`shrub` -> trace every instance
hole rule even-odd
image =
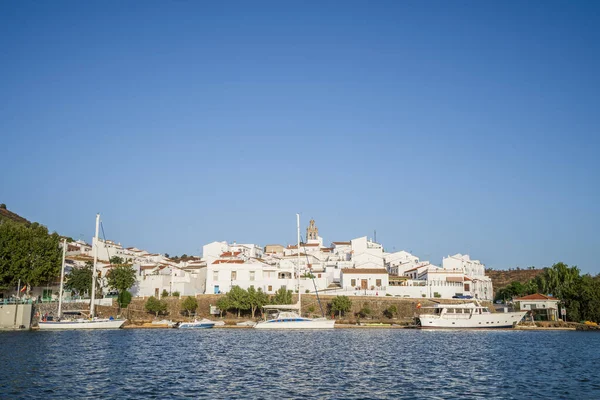
[[[180,292],[178,291],[176,291],[171,294],[175,297],[180,297]]]
[[[434,297],[437,298],[441,298],[441,294],[438,292],[434,292]]]
[[[163,289],[161,296],[162,297],[168,297],[169,295],[168,291],[165,289]]]
[[[152,296],[146,301],[145,308],[148,312],[153,312],[158,318],[158,316],[161,312],[165,312],[167,309],[167,305],[164,301],[157,299],[153,296]]]
[[[384,316],[390,319],[398,312],[396,305],[391,305],[385,309],[383,313]]]
[[[198,303],[196,298],[191,296],[188,296],[182,303],[182,309],[187,312],[188,316],[191,316],[191,313],[195,311],[198,307]]]
[[[365,318],[371,315],[372,313],[372,311],[368,304],[364,304],[364,305],[356,314],[357,316],[361,318]]]
[[[338,311],[338,316],[341,317],[343,312],[344,313],[350,311],[352,304],[352,303],[348,296],[336,296],[332,301],[331,305],[331,309],[334,313]]]
[[[120,308],[125,308],[131,303],[132,295],[129,291],[126,290],[119,293],[117,299]]]

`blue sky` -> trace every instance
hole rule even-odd
[[[200,254],[202,245],[214,240],[287,244],[295,241],[295,212],[301,212],[303,229],[314,218],[326,243],[374,234],[388,251],[405,249],[438,265],[446,254],[467,253],[494,268],[546,266],[558,261],[577,265],[585,272],[600,273],[599,211],[600,5],[595,2],[428,2],[192,2],[1,2],[0,6],[0,200],[10,209],[59,233],[91,240],[96,212],[101,212],[108,238],[156,252]]]

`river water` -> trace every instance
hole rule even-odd
[[[329,331],[259,331],[250,329],[164,330],[122,330],[109,331],[17,332],[0,332],[0,398],[87,398],[91,399],[194,398],[261,398],[265,399],[312,398],[384,399],[389,398],[451,399],[455,398],[584,399],[600,399],[600,334],[591,332],[486,330],[482,331],[436,331],[373,329],[337,329]]]

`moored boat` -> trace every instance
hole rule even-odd
[[[205,319],[201,320],[195,320],[192,322],[183,322],[178,325],[179,330],[180,329],[207,329],[212,328],[215,326],[215,322]]]
[[[40,330],[57,330],[80,329],[120,329],[125,322],[125,320],[115,319],[110,319],[95,318],[91,319],[79,319],[71,320],[49,321],[44,321],[39,323]]]
[[[55,322],[52,318],[43,318],[38,324],[40,330],[86,329],[117,329],[122,327],[126,321],[125,319],[103,318],[97,318],[94,313],[95,305],[95,290],[96,280],[92,278],[92,284],[90,308],[89,318],[75,318],[66,316],[69,314],[73,315],[73,312],[64,312],[65,318],[63,318],[62,307],[62,302],[65,262],[66,248],[67,246],[66,241],[63,241],[63,252],[61,273],[60,282],[58,312],[58,318]],[[100,219],[100,214],[97,214],[96,219],[95,239],[93,243],[94,249],[94,259],[92,276],[96,275],[98,255],[98,239]],[[81,315],[78,311],[76,314]]]
[[[299,304],[287,305],[265,306],[264,309],[268,312],[270,310],[274,312],[263,321],[259,321],[254,327],[256,329],[330,329],[334,328],[335,320],[331,320],[326,318],[306,318],[299,315]]]
[[[515,312],[493,313],[486,307],[476,302],[477,303],[457,304],[437,304],[432,307],[423,307],[420,315],[418,315],[418,323],[421,328],[461,328],[465,329],[482,328],[486,329],[491,328],[510,328],[516,325],[525,316],[526,312]]]
[[[253,329],[330,329],[334,328],[335,320],[331,320],[324,317],[320,318],[306,318],[301,316],[301,299],[302,293],[300,289],[300,248],[301,244],[300,237],[300,227],[299,214],[297,214],[297,246],[298,252],[297,273],[298,281],[297,286],[298,296],[298,300],[297,304],[279,305],[269,305],[263,307],[267,314],[272,313],[264,319],[254,325]]]

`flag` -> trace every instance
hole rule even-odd
[[[21,288],[20,292],[25,292],[27,289],[27,285],[24,285],[23,288]]]

